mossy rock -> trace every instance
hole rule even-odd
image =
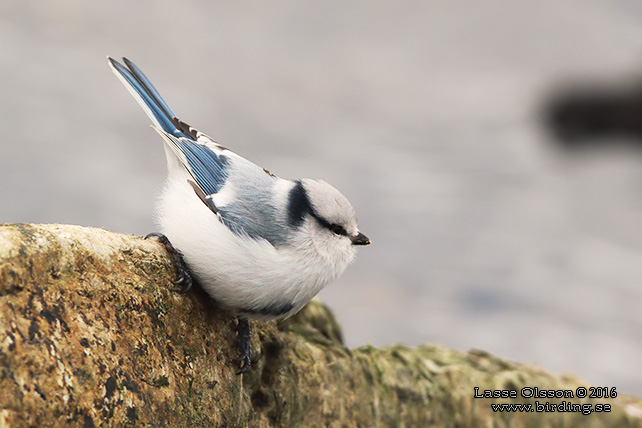
[[[349,349],[344,346],[340,327],[328,308],[315,300],[293,318],[282,322],[253,322],[253,367],[243,376],[236,375],[237,342],[234,316],[216,309],[211,300],[201,291],[181,295],[173,291],[174,266],[164,248],[154,241],[80,226],[9,224],[0,226],[0,426],[247,426],[476,427],[480,426],[507,427],[642,426],[642,401],[620,395],[612,399],[569,399],[576,404],[609,403],[612,411],[586,415],[570,412],[492,412],[491,403],[535,403],[535,399],[474,399],[474,389],[519,389],[528,386],[549,390],[573,389],[589,386],[571,376],[553,376],[538,368],[502,360],[479,350],[463,353],[436,346]],[[557,404],[563,399],[540,399]]]

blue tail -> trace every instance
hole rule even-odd
[[[196,138],[188,125],[178,119],[151,82],[137,66],[126,58],[123,58],[125,66],[108,56],[109,62],[115,74],[125,85],[129,91],[136,99],[156,126],[168,133],[177,137]]]

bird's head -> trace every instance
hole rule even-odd
[[[368,237],[359,231],[355,212],[349,201],[334,187],[322,180],[302,179],[300,183],[309,202],[309,208],[307,221],[312,243],[319,254],[335,263],[347,265],[353,259],[356,252],[356,246],[367,245],[371,242]]]

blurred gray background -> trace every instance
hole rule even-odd
[[[587,150],[569,150],[560,146],[542,124],[541,109],[550,97],[576,81],[626,82],[642,76],[642,3],[636,0],[442,1],[409,1],[397,3],[308,1],[304,2],[129,1],[89,2],[79,0],[54,2],[0,2],[0,125],[3,130],[0,157],[0,222],[42,222],[78,224],[137,234],[153,231],[152,210],[166,172],[161,140],[149,127],[149,120],[109,69],[105,56],[128,56],[148,74],[180,117],[246,157],[284,177],[317,177],[326,179],[349,197],[359,214],[361,229],[374,239],[346,274],[320,294],[341,320],[349,346],[436,343],[462,350],[481,348],[502,357],[539,365],[554,372],[573,372],[597,386],[617,387],[619,392],[642,393],[642,150],[622,138]]]

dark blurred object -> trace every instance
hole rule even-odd
[[[611,87],[594,85],[579,86],[559,92],[544,105],[544,118],[546,125],[564,146],[571,148],[597,143],[605,143],[608,139],[625,137],[627,141],[638,144],[642,144],[642,81],[628,86]]]

